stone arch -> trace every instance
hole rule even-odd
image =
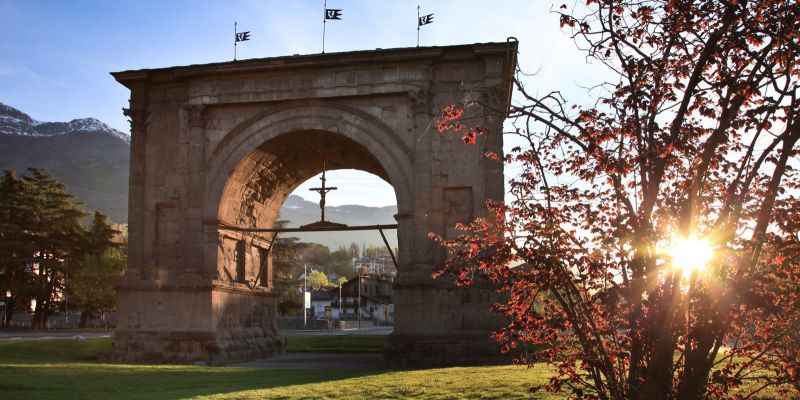
[[[517,42],[397,49],[268,58],[200,65],[117,72],[112,76],[131,90],[130,107],[124,113],[131,118],[131,172],[130,176],[128,269],[118,286],[118,320],[109,358],[124,361],[229,363],[282,353],[285,343],[277,329],[275,292],[268,285],[256,287],[238,277],[221,274],[218,265],[235,266],[234,275],[247,275],[229,252],[259,256],[252,249],[268,242],[219,225],[220,220],[234,226],[269,226],[285,197],[298,183],[322,170],[320,163],[307,163],[309,155],[296,149],[306,143],[311,152],[328,151],[329,169],[352,167],[378,175],[393,186],[398,204],[399,269],[394,285],[395,327],[383,355],[394,364],[430,366],[491,362],[498,356],[487,333],[499,325],[489,311],[490,289],[454,287],[450,281],[430,279],[443,262],[443,252],[431,245],[430,231],[449,236],[457,234],[451,227],[485,213],[485,200],[503,198],[503,167],[484,158],[485,151],[502,154],[502,135],[480,137],[476,146],[439,138],[431,129],[435,115],[445,106],[469,97],[483,103],[469,111],[476,121],[483,121],[490,132],[501,132],[504,111],[509,105]],[[221,240],[234,241],[230,247],[220,246]],[[253,239],[249,252],[243,239]]]
[[[408,178],[412,174],[408,152],[392,130],[377,120],[357,110],[331,102],[310,102],[293,104],[259,113],[231,130],[216,147],[206,173],[207,179],[204,220],[249,228],[271,228],[286,197],[299,185],[322,171],[322,157],[326,158],[326,167],[330,170],[349,168],[363,170],[384,179],[394,188],[399,214],[411,214],[413,207]],[[225,243],[210,225],[204,259],[205,269],[215,276],[225,275],[224,264],[239,256],[233,240]],[[401,249],[410,247],[412,238],[407,233],[412,229],[410,219],[398,220],[398,244]],[[257,250],[247,249],[252,259],[242,281],[261,279],[261,272],[256,268]],[[260,241],[253,234],[242,234],[237,240],[246,240],[250,243]],[[398,255],[400,270],[408,263],[408,257]]]
[[[207,178],[203,216],[205,220],[217,220],[219,215],[220,201],[231,178],[235,176],[243,161],[265,144],[282,136],[315,132],[341,136],[366,149],[380,165],[381,170],[374,168],[364,169],[382,178],[394,187],[400,215],[412,212],[411,188],[409,178],[412,174],[410,152],[405,145],[391,129],[376,119],[355,109],[331,102],[305,102],[268,110],[257,115],[231,130],[212,152],[211,160],[206,169]],[[334,164],[330,169],[348,168]],[[317,172],[321,172],[321,164]]]

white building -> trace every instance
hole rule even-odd
[[[370,275],[378,276],[383,275],[396,276],[397,271],[390,255],[381,255],[376,257],[371,257],[353,258],[353,265],[354,271],[358,272],[365,268]]]

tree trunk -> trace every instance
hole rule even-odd
[[[81,315],[80,319],[79,328],[82,329],[86,328],[90,314],[89,312],[84,310],[85,311],[81,311]]]
[[[686,370],[682,379],[679,385],[677,397],[678,400],[694,400],[703,398],[707,384],[707,379],[710,371],[711,370],[701,355],[700,357],[695,357],[691,361],[687,359]]]
[[[36,303],[30,329],[43,329],[42,322],[42,317],[44,306],[45,301],[41,297],[43,296],[36,296]]]
[[[101,322],[101,325],[100,325],[102,329],[108,329],[108,323],[106,317],[106,313],[107,312],[103,311],[99,313],[99,318]]]
[[[648,363],[644,381],[638,389],[637,398],[643,400],[666,399],[673,388],[673,359],[677,345],[678,337],[680,330],[680,310],[682,309],[680,289],[678,285],[678,279],[674,274],[665,285],[666,292],[662,301],[658,326],[654,328],[660,331]],[[669,302],[664,301],[669,298]]]

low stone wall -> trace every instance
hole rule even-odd
[[[324,330],[328,329],[328,323],[326,320],[322,320],[308,319],[305,324],[303,318],[278,318],[278,330]]]

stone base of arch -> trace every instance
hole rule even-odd
[[[104,356],[108,361],[134,363],[165,363],[222,365],[276,356],[284,353],[286,341],[277,330],[277,301],[271,293],[261,293],[243,288],[234,288],[212,284],[206,286],[121,288],[118,293],[120,303],[117,326],[112,336],[112,349]]]
[[[395,306],[406,311],[403,315],[398,314],[395,332],[391,334],[383,352],[386,365],[393,368],[422,368],[454,366],[507,364],[511,362],[511,357],[500,352],[500,346],[491,336],[492,331],[505,325],[505,319],[489,310],[492,304],[500,300],[493,288],[484,282],[477,282],[471,287],[457,287],[452,279],[442,278],[434,281],[428,277],[436,269],[431,266],[417,266],[430,273],[418,273],[397,281],[394,288],[398,301]]]

